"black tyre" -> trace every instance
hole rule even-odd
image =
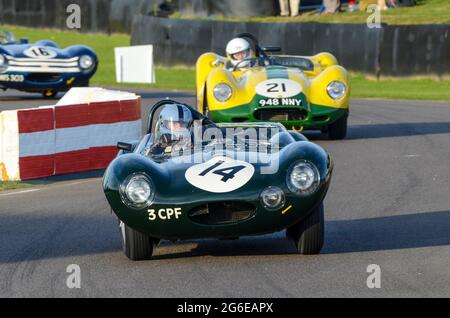
[[[79,82],[75,85],[73,86],[76,87],[89,87],[89,80],[84,80],[86,81]]]
[[[323,246],[324,240],[324,211],[323,202],[321,202],[307,217],[298,223],[287,229],[286,234],[288,238],[293,240],[298,251],[298,253],[307,255],[320,253]]]
[[[155,248],[158,242],[159,241],[149,236],[135,230],[129,227],[121,221],[120,226],[122,237],[123,250],[126,256],[130,259],[135,261],[142,260],[149,260],[152,256]]]
[[[328,135],[331,140],[338,140],[343,139],[346,137],[347,133],[347,120],[348,116],[344,115],[336,121],[329,125],[328,126]]]
[[[43,91],[42,94],[44,98],[54,98],[57,94],[58,92],[54,90],[50,89]]]

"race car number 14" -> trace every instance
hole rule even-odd
[[[250,180],[253,175],[255,170],[252,164],[242,161],[236,160],[222,156],[217,156],[204,163],[195,165],[186,170],[185,177],[189,183],[198,188],[209,192],[218,193],[223,193],[230,192],[239,188],[246,184]]]

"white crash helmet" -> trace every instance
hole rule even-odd
[[[247,59],[253,57],[253,51],[249,42],[246,40],[242,38],[235,38],[230,41],[229,42],[226,47],[226,52],[227,56],[230,61],[234,66],[244,59]],[[245,67],[249,65],[251,61],[249,61],[238,64],[242,67]],[[244,54],[243,58],[239,59],[236,58],[235,55],[242,52],[244,53]]]
[[[186,106],[179,104],[169,104],[164,107],[159,116],[159,119],[157,125],[157,136],[158,138],[166,134],[170,135],[172,141],[178,141],[182,139],[190,139],[191,134],[189,130],[193,122],[192,112]]]

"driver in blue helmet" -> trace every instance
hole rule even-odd
[[[190,129],[193,123],[193,117],[191,112],[185,105],[179,104],[167,104],[160,113],[156,126],[153,143],[149,150],[150,154],[156,156],[170,153],[175,146],[182,148],[184,146],[190,146],[191,142],[191,133]]]

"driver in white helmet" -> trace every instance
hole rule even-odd
[[[180,104],[167,104],[160,113],[155,131],[154,141],[149,150],[150,154],[154,156],[162,156],[172,151],[173,147],[177,147],[181,148],[186,147],[190,147],[191,143],[191,134],[190,129],[193,123],[193,119],[191,111],[184,105]]]
[[[251,67],[252,65],[250,58],[254,58],[255,56],[250,44],[246,39],[242,38],[234,38],[227,44],[226,49],[226,53],[230,63],[227,63],[227,69],[231,69],[236,66],[240,68],[244,68]]]

